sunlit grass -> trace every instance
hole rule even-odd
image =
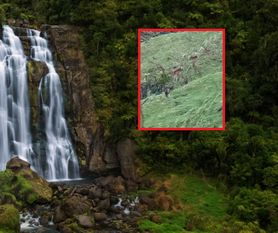
[[[158,180],[167,180],[167,182],[171,184],[168,193],[173,197],[176,202],[180,202],[182,206],[181,209],[174,211],[166,211],[168,212],[159,211],[153,212],[161,217],[161,224],[155,223],[148,219],[142,220],[139,223],[139,227],[142,232],[163,233],[180,233],[187,232],[204,233],[208,232],[213,233],[221,232],[222,222],[228,214],[226,214],[227,208],[227,199],[224,190],[217,188],[213,181],[205,179],[195,175],[177,174],[169,174],[165,175],[160,175],[155,178]],[[153,174],[152,177],[156,177]]]
[[[222,67],[221,54],[222,48],[220,42],[218,47],[213,48],[214,55],[203,54],[199,56],[197,63],[200,73],[195,73],[192,67],[191,61],[187,57],[193,53],[199,52],[201,47],[204,46],[204,42],[217,34],[218,42],[222,34],[213,32],[180,32],[161,35],[151,39],[141,44],[141,82],[146,82],[147,80],[154,82],[160,75],[161,68],[162,66],[167,74],[175,67],[183,67],[182,76],[188,80],[188,84],[174,83],[174,88],[168,99],[163,93],[159,95],[154,94],[142,100],[143,126],[149,128],[155,127],[162,128],[222,128]],[[152,76],[144,75],[151,70]]]
[[[182,87],[178,88],[171,92],[168,98],[163,94],[149,97],[142,105],[142,109],[144,116],[143,123],[144,121],[144,127],[184,127],[188,128],[201,127],[222,127],[222,72],[216,72],[218,73],[208,75],[193,81]]]

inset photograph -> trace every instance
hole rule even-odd
[[[139,130],[225,130],[225,29],[138,29],[138,114]]]

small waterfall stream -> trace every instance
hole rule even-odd
[[[44,62],[47,66],[49,72],[46,76],[42,78],[39,87],[39,92],[44,118],[45,126],[45,130],[47,138],[47,168],[44,172],[44,176],[49,180],[55,180],[66,179],[79,178],[79,168],[77,159],[71,141],[68,129],[64,115],[63,102],[63,92],[59,76],[55,69],[51,52],[48,47],[47,40],[40,36],[40,31],[29,29],[26,31],[31,41],[31,58],[36,61]]]
[[[27,61],[23,51],[22,45],[19,38],[14,33],[12,29],[8,26],[3,26],[3,39],[0,43],[0,100],[0,170],[5,169],[5,165],[12,155],[18,155],[22,159],[31,161],[32,147],[32,143],[29,124],[30,121],[29,116],[29,109],[30,111],[28,96],[27,74],[26,67]]]
[[[46,136],[46,150],[45,154],[34,154],[32,147],[32,139],[30,131],[30,111],[28,90],[27,77],[27,58],[24,53],[21,41],[15,34],[12,28],[8,26],[3,26],[3,37],[0,41],[0,170],[5,170],[6,164],[12,156],[16,155],[22,159],[27,160],[38,173],[48,180],[55,180],[79,178],[79,167],[78,162],[71,140],[64,114],[63,103],[63,92],[59,76],[55,70],[52,54],[48,46],[47,40],[40,36],[40,32],[36,30],[27,29],[27,34],[31,42],[31,59],[42,62],[46,64],[49,72],[45,77],[41,77],[41,81],[38,88],[44,123],[43,130]],[[46,159],[40,159],[43,155]]]

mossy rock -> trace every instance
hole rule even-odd
[[[20,223],[19,212],[13,205],[7,204],[5,205],[0,205],[0,233],[4,232],[7,233],[16,233],[20,231]]]
[[[7,192],[1,192],[0,190],[0,205],[3,204],[13,204],[15,206],[20,208],[22,205],[23,204],[19,201],[17,199],[14,194]]]
[[[31,170],[26,170],[22,171],[17,174],[17,178],[20,184],[22,189],[21,190],[22,196],[27,202],[27,203],[31,204],[34,202],[38,202],[43,203],[50,202],[52,197],[53,192],[49,185],[47,181],[38,176],[36,173]]]
[[[47,181],[41,178],[38,174],[33,171],[27,166],[23,166],[27,162],[23,161],[21,165],[21,160],[18,158],[13,158],[11,161],[14,160],[13,163],[9,162],[7,166],[7,170],[3,172],[0,172],[0,193],[5,193],[6,198],[0,198],[0,204],[12,203],[19,207],[22,205],[31,204],[35,202],[40,203],[46,203],[51,201],[52,197],[52,190],[49,185]],[[13,195],[16,199],[14,201]]]

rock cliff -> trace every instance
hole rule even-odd
[[[46,31],[52,48],[56,58],[59,74],[63,84],[65,95],[65,109],[68,122],[70,126],[78,155],[81,160],[81,164],[90,171],[98,173],[107,171],[109,169],[117,168],[119,165],[116,154],[112,148],[113,146],[104,141],[104,130],[101,125],[97,122],[97,117],[94,108],[94,103],[92,97],[92,91],[90,87],[90,81],[88,71],[82,51],[81,38],[82,29],[73,26],[64,25],[60,26],[43,26],[41,31]]]
[[[81,173],[91,172],[99,174],[106,173],[112,170],[121,170],[122,174],[125,178],[130,174],[130,180],[135,180],[133,161],[128,159],[129,152],[132,158],[134,155],[135,145],[128,139],[122,140],[117,144],[113,144],[106,141],[104,135],[105,130],[98,121],[94,107],[94,102],[92,96],[92,90],[90,86],[90,79],[88,70],[82,50],[82,29],[78,27],[66,25],[43,25],[40,30],[47,35],[54,58],[56,67],[63,85],[65,110],[68,124],[69,124],[72,138],[81,166]],[[40,140],[44,140],[44,135],[40,132],[39,121],[40,115],[39,108],[38,87],[40,79],[47,71],[45,65],[39,62],[33,61],[28,61],[28,75],[31,110],[31,121],[33,138],[35,150],[39,153],[38,150],[45,150],[39,145]],[[26,28],[17,27],[13,29],[20,38],[23,44],[25,53],[28,57],[30,54],[30,44],[29,39],[26,34]]]

